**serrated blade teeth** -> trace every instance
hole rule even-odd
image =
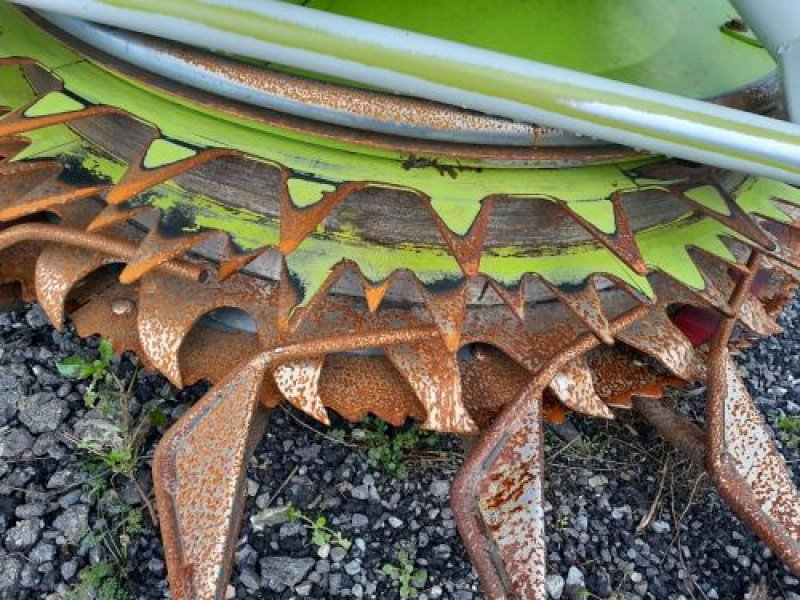
[[[620,193],[616,193],[610,198],[600,199],[590,202],[561,202],[560,204],[566,212],[590,234],[639,275],[646,275],[648,270],[637,244],[621,201]]]
[[[587,363],[585,357],[581,356],[568,363],[559,372],[550,383],[550,388],[560,401],[569,408],[579,413],[604,418],[613,418],[613,414],[597,394],[594,385],[592,372]]]
[[[52,94],[60,94],[60,92],[52,92],[36,100],[29,106],[7,114],[0,117],[0,137],[9,137],[55,125],[63,124],[106,114],[117,113],[118,109],[105,106],[94,106],[87,108],[68,110],[61,112],[45,112],[51,108],[44,102],[55,98]]]
[[[30,143],[29,141],[24,139],[11,137],[12,138],[0,139],[0,166],[6,164],[14,158],[16,154],[28,147]]]
[[[178,258],[199,244],[212,238],[224,234],[217,231],[202,232],[197,234],[172,237],[163,236],[157,227],[152,229],[141,243],[136,254],[129,262],[120,275],[120,281],[124,284],[130,284],[135,282],[145,275],[171,259]]]
[[[318,201],[306,207],[298,207],[293,203],[288,186],[288,175],[283,171],[283,188],[281,202],[280,240],[279,247],[282,254],[289,255],[300,246],[305,238],[330,214],[333,209],[351,194],[367,187],[367,183],[355,182],[347,182],[340,185],[333,192],[324,192]]]
[[[100,267],[116,262],[115,258],[107,255],[78,248],[73,248],[50,244],[42,252],[36,262],[35,279],[38,301],[52,323],[59,329],[63,327],[65,304],[70,292],[79,281]]]
[[[559,300],[571,311],[603,342],[610,345],[614,343],[602,302],[594,284],[591,279],[586,281],[583,287],[579,289],[562,290],[545,282]]]
[[[723,187],[716,184],[708,184],[691,189],[679,189],[675,192],[683,201],[699,212],[716,220],[732,230],[737,232],[759,245],[769,249],[774,249],[774,242],[759,226],[733,199],[730,194]]]
[[[367,303],[368,309],[371,313],[375,313],[378,309],[381,303],[391,287],[392,282],[390,277],[379,284],[374,285],[370,284],[366,278],[362,278],[362,284],[363,286],[365,299]]]
[[[700,365],[691,343],[678,327],[661,311],[654,311],[618,333],[616,337],[630,346],[659,361],[669,370],[682,379],[689,381],[693,380],[700,371]]]
[[[98,232],[118,225],[132,219],[141,218],[151,215],[160,214],[160,212],[157,208],[150,206],[146,206],[131,208],[119,206],[107,205],[103,209],[87,226],[87,232]]]
[[[739,320],[749,329],[758,335],[767,336],[780,334],[784,331],[773,318],[768,315],[761,301],[756,297],[749,293],[742,304],[739,314]]]
[[[387,356],[416,393],[427,414],[424,426],[434,430],[458,433],[473,433],[477,428],[462,401],[460,373],[455,354],[447,351],[439,341],[427,341],[411,344],[400,344],[387,347],[385,351]]]
[[[230,153],[229,151],[221,149],[210,149],[199,152],[158,138],[152,141],[146,150],[140,162],[132,163],[119,182],[106,194],[106,201],[110,204],[114,205],[123,203],[148,190],[157,185]],[[168,150],[161,152],[164,143],[174,146],[176,150]],[[154,152],[154,146],[158,146],[159,152]],[[154,153],[158,156],[153,157]]]
[[[460,345],[461,333],[467,306],[468,284],[462,281],[454,290],[433,293],[428,291],[420,284],[420,290],[426,306],[436,326],[440,331],[447,351],[453,353],[457,351]]]
[[[58,180],[61,169],[60,165],[54,165],[39,169],[38,177],[31,177],[36,171],[35,166],[27,173],[21,172],[6,176],[2,178],[2,190],[0,190],[0,221],[9,221],[52,209],[56,209],[97,195],[106,189],[106,185],[99,185],[78,187],[64,183]],[[21,193],[14,179],[22,179],[22,187],[32,184],[25,192]]]
[[[290,404],[326,425],[331,424],[328,415],[319,394],[319,381],[325,357],[314,357],[284,364],[276,368],[272,373],[277,387]]]

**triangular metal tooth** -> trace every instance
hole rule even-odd
[[[516,290],[511,290],[493,278],[487,276],[487,283],[509,309],[519,320],[524,322],[525,318],[526,294],[526,287],[531,276],[525,275],[519,280]]]
[[[379,307],[392,285],[392,278],[391,276],[382,282],[375,284],[370,283],[366,278],[362,276],[361,279],[364,291],[364,295],[368,308],[371,313],[375,313]]]
[[[765,257],[763,260],[764,267],[773,270],[779,271],[794,281],[800,283],[800,269],[789,265],[783,262]]]
[[[670,372],[687,381],[693,381],[701,370],[701,366],[691,343],[678,327],[676,327],[665,313],[659,310],[654,310],[644,317],[616,334],[617,339],[655,359],[665,366]]]
[[[774,180],[763,178],[747,179],[740,188],[736,196],[736,203],[744,211],[753,217],[759,217],[774,222],[796,227],[800,225],[793,216],[800,207],[800,190],[788,184]]]
[[[577,203],[569,203],[561,200],[559,204],[567,213],[571,217],[599,242],[602,244],[638,275],[644,275],[648,274],[648,268],[640,252],[621,200],[621,192],[616,192],[609,198],[598,202],[608,202],[604,209],[611,212],[615,228],[613,232],[605,226],[608,231],[603,231],[595,222],[590,221],[586,212],[578,210]]]
[[[157,224],[160,214],[160,210],[153,206],[148,205],[131,208],[123,206],[106,205],[98,215],[87,225],[87,231],[91,233],[103,231],[117,226],[120,224],[133,219],[141,219],[149,217],[153,224]]]
[[[326,425],[330,425],[330,420],[319,394],[319,381],[325,357],[313,357],[287,363],[278,367],[272,372],[276,385],[287,401],[298,409],[311,416]]]
[[[386,355],[416,393],[427,414],[424,426],[432,430],[459,433],[473,433],[477,428],[462,401],[460,373],[455,353],[449,351],[436,339],[410,344],[400,344],[388,346],[385,350]]]
[[[322,199],[309,207],[299,208],[294,205],[288,189],[289,173],[285,169],[281,171],[282,182],[281,205],[280,238],[279,249],[286,256],[298,248],[305,238],[330,214],[333,209],[351,194],[370,186],[367,182],[347,182],[338,186],[335,191],[323,194]]]
[[[106,194],[106,201],[113,205],[121,204],[154,187],[186,172],[224,156],[236,153],[228,149],[214,148],[197,151],[185,158],[180,154],[171,157],[177,161],[163,163],[159,161],[152,164],[160,165],[152,168],[146,168],[145,162],[153,145],[165,142],[155,134],[147,148],[144,149],[140,159],[131,163],[127,171],[112,189]]]
[[[168,261],[180,257],[199,244],[216,236],[225,235],[222,231],[206,231],[195,234],[183,235],[172,237],[163,236],[158,227],[151,230],[140,244],[135,255],[128,263],[119,276],[120,282],[124,284],[131,284]]]
[[[697,289],[684,283],[667,273],[662,272],[665,277],[684,290],[690,295],[698,298],[703,305],[709,306],[727,316],[734,316],[733,309],[727,304],[731,289],[731,276],[727,273],[731,269],[742,273],[743,269],[741,265],[734,265],[721,259],[715,255],[698,248],[691,248],[687,252],[695,267],[701,275],[705,283],[703,289]]]
[[[228,235],[223,241],[222,258],[219,263],[218,274],[217,274],[219,281],[223,281],[227,279],[231,276],[239,272],[260,257],[271,250],[271,248],[263,248],[253,251],[245,253],[238,253],[235,249],[232,241]]]
[[[2,169],[2,165],[7,164],[14,159],[15,156],[30,145],[30,141],[24,138],[18,137],[10,137],[8,138],[0,139],[0,169]]]
[[[445,348],[450,352],[456,353],[461,343],[461,333],[463,328],[464,318],[467,311],[467,303],[468,285],[464,280],[451,290],[439,292],[429,292],[420,282],[418,285],[425,304],[436,326],[441,333]]]
[[[165,374],[176,386],[182,387],[182,378],[179,360],[179,352],[184,339],[195,324],[202,316],[215,309],[226,307],[239,309],[247,313],[255,322],[260,336],[266,335],[270,340],[274,332],[276,296],[277,291],[274,286],[261,285],[257,280],[246,276],[234,275],[223,284],[210,280],[202,284],[183,278],[152,272],[141,279],[140,288],[138,327],[144,354],[158,370]]]
[[[592,372],[588,365],[584,356],[580,356],[566,364],[556,375],[551,382],[549,387],[562,403],[572,410],[581,414],[610,419],[614,418],[613,414],[597,394],[595,390]]]
[[[118,262],[118,258],[101,253],[77,248],[53,244],[48,244],[39,256],[36,263],[35,282],[37,293],[37,299],[53,325],[59,330],[63,328],[65,304],[70,292],[79,281],[102,266]]]
[[[741,305],[738,317],[742,324],[756,334],[763,336],[768,336],[780,334],[784,331],[773,318],[769,316],[760,300],[752,294],[748,294]]]
[[[603,304],[595,287],[593,279],[589,277],[582,287],[568,290],[559,288],[542,279],[543,282],[559,300],[563,304],[572,312],[604,343],[610,345],[614,343],[614,339],[611,333]]]
[[[80,201],[98,195],[108,186],[100,185],[78,187],[63,182],[58,179],[63,168],[58,164],[42,163],[40,167],[27,169],[21,168],[12,175],[7,172],[0,175],[3,186],[0,190],[0,221],[10,221]],[[19,186],[15,186],[15,179],[21,179],[22,187],[32,184],[25,192],[20,193]]]
[[[480,262],[484,244],[496,198],[495,196],[488,196],[481,201],[480,211],[465,235],[459,236],[453,232],[439,214],[431,205],[429,198],[425,203],[440,232],[465,275],[469,277],[476,277],[480,270]]]
[[[25,116],[26,112],[42,98],[38,99],[26,106],[0,117],[0,137],[13,136],[55,125],[59,125],[104,115],[122,113],[119,109],[108,106],[92,106],[72,112],[64,112],[31,117]]]
[[[679,198],[700,214],[713,218],[730,229],[739,233],[759,245],[767,249],[774,249],[774,242],[761,228],[736,202],[731,194],[717,182],[709,181],[703,185],[689,187],[688,185],[672,186],[671,191]]]

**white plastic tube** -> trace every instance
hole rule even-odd
[[[18,0],[17,4],[53,11],[186,43],[293,66],[509,118],[573,131],[581,134],[684,159],[775,178],[800,185],[800,127],[785,122],[448,41],[281,2],[252,0]]]

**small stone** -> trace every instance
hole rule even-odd
[[[28,557],[31,562],[37,565],[43,564],[52,561],[56,554],[56,548],[53,544],[46,541],[41,541],[29,552]]]
[[[670,524],[668,522],[661,520],[656,520],[651,523],[651,528],[655,533],[660,534],[664,534],[670,532],[671,528]]]
[[[305,530],[302,524],[298,522],[287,522],[282,524],[279,530],[279,535],[280,539],[285,539],[291,537],[298,536],[303,534]]]
[[[163,560],[157,558],[153,558],[148,561],[148,570],[154,574],[158,576],[162,576],[165,572],[165,565]]]
[[[739,548],[734,546],[728,545],[725,548],[726,553],[731,559],[735,559],[738,557],[739,553]]]
[[[249,569],[244,569],[241,573],[239,578],[241,583],[249,590],[253,591],[259,589],[260,585],[259,579],[255,572]]]
[[[268,507],[255,514],[250,517],[251,526],[256,531],[262,531],[267,528],[277,525],[282,525],[288,521],[288,505],[286,506],[272,507]]]
[[[27,503],[29,504],[18,505],[15,511],[15,515],[20,519],[29,519],[43,516],[46,511],[46,505],[42,503]]]
[[[369,486],[365,485],[358,485],[360,486],[353,487],[350,492],[353,498],[360,500],[369,500]]]
[[[5,545],[9,552],[21,552],[33,547],[40,537],[42,526],[41,519],[33,519],[23,520],[6,532]]]
[[[28,431],[22,428],[15,428],[4,435],[0,435],[0,456],[7,458],[18,458],[25,452],[32,449],[34,443],[34,439]]]
[[[16,597],[17,586],[23,566],[23,563],[15,557],[11,556],[2,556],[0,559],[0,598],[6,598],[10,599]]]
[[[598,474],[593,476],[588,479],[588,485],[593,488],[598,488],[607,485],[608,479],[602,474]]]
[[[49,324],[49,322],[45,312],[38,304],[33,304],[30,310],[26,313],[25,318],[28,325],[33,329],[39,329],[43,328]]]
[[[317,550],[317,554],[318,558],[322,559],[326,559],[330,555],[331,549],[331,545],[326,543],[320,546]]]
[[[314,559],[310,558],[301,558],[297,559],[285,556],[265,557],[260,562],[262,580],[266,587],[275,592],[281,592],[287,588],[292,588],[298,584],[311,569],[314,565]]]
[[[299,596],[304,597],[310,595],[313,587],[311,582],[306,581],[295,587],[295,591]]]
[[[228,600],[235,600],[236,596],[236,590],[234,586],[232,585],[228,585],[226,591],[225,599]]]
[[[76,559],[72,559],[63,563],[60,570],[62,577],[65,581],[69,581],[74,577],[77,572],[78,568],[78,564]]]
[[[450,483],[444,480],[437,480],[431,483],[430,490],[430,494],[437,498],[442,499],[446,498],[449,494],[450,490]]]
[[[355,559],[345,564],[344,569],[346,573],[352,576],[355,575],[361,571],[361,565],[359,561]]]
[[[88,530],[88,525],[89,507],[82,504],[76,504],[64,510],[53,522],[53,526],[61,532],[71,542],[77,542]]]
[[[571,566],[568,572],[565,584],[568,589],[574,590],[585,587],[585,582],[584,575],[579,569],[574,566]]]
[[[369,519],[366,515],[358,513],[354,513],[351,518],[352,527],[355,529],[363,529],[367,527],[369,523]]]
[[[41,392],[23,399],[19,404],[18,418],[28,429],[33,434],[55,431],[60,425],[67,412],[66,404],[55,395],[48,392]]]
[[[396,529],[402,527],[404,522],[400,519],[394,516],[390,516],[387,520],[387,521],[391,527]]]
[[[554,600],[560,600],[564,591],[565,583],[564,578],[559,575],[548,575],[545,580],[545,589],[549,596]]]
[[[347,551],[342,548],[338,546],[336,546],[331,549],[330,554],[330,560],[335,563],[339,563],[343,561],[346,556]]]

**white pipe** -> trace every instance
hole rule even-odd
[[[732,170],[744,171],[800,184],[800,126],[515,57],[290,4],[260,0],[41,0],[17,0],[18,4],[48,10],[200,46],[271,61],[523,121],[574,131],[585,135]]]
[[[787,111],[794,122],[800,122],[800,0],[731,0],[746,23],[778,63],[782,72]]]

